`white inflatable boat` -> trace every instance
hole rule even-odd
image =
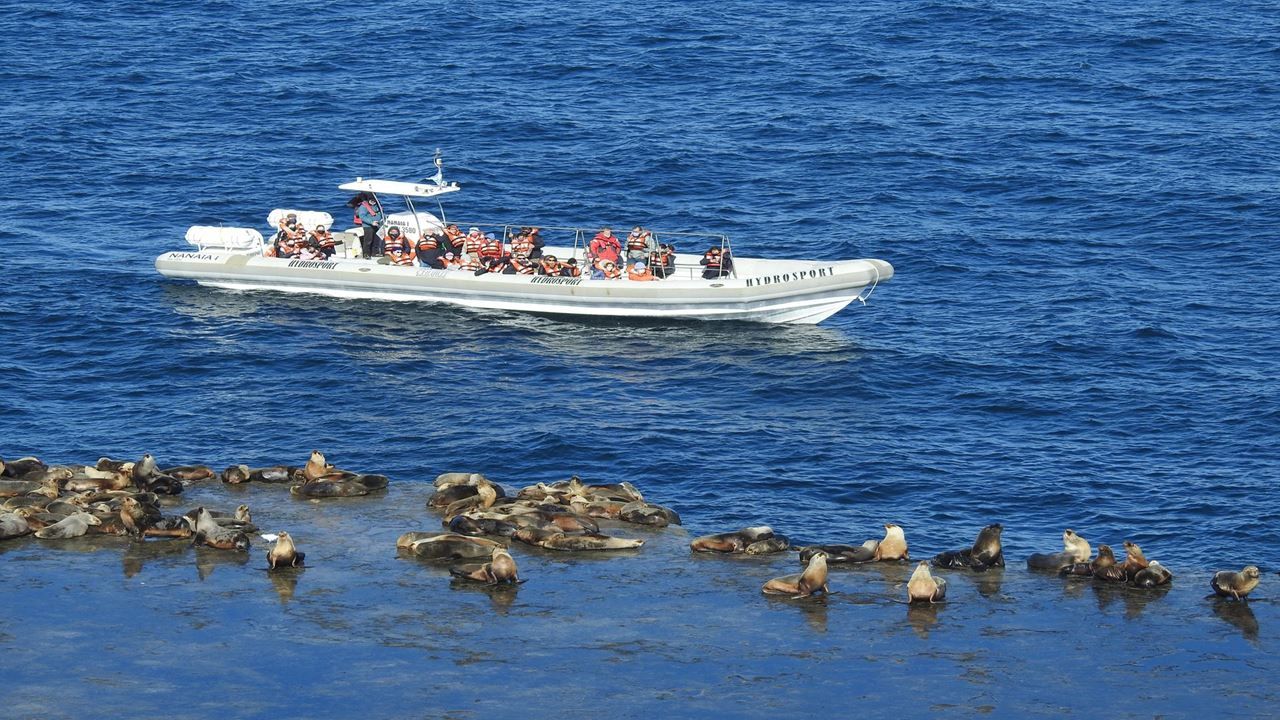
[[[707,246],[718,246],[731,253],[727,237],[654,231],[658,239],[676,246],[676,262],[664,279],[643,282],[626,279],[592,279],[586,257],[587,239],[594,230],[539,226],[547,244],[541,251],[564,262],[573,257],[584,271],[582,276],[476,273],[466,270],[390,264],[384,259],[360,259],[359,229],[335,233],[336,253],[323,260],[271,256],[271,246],[256,229],[197,226],[186,232],[190,250],[167,252],[155,259],[156,269],[165,277],[191,279],[202,285],[233,290],[267,290],[318,294],[338,297],[451,303],[473,308],[571,315],[746,321],[817,324],[856,300],[864,303],[878,284],[893,277],[890,263],[874,259],[827,261],[751,259],[733,256],[732,270],[723,276],[705,280],[700,260]],[[364,178],[338,186],[382,204],[387,196],[403,197],[407,211],[387,215],[381,233],[398,226],[412,243],[425,234],[438,234],[446,225],[442,206],[438,215],[415,208],[414,200],[435,199],[460,189],[456,183],[444,183],[438,171],[434,181],[421,184]],[[267,220],[272,227],[291,212],[305,228],[332,227],[332,217],[326,213],[274,209]],[[472,222],[500,238],[510,238],[521,225]]]

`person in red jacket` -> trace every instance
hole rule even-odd
[[[587,259],[594,266],[598,265],[598,261],[606,261],[618,264],[622,249],[620,240],[613,235],[610,227],[605,226],[595,235],[588,245]]]

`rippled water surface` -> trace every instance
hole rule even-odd
[[[294,533],[312,566],[288,579],[266,575],[261,542],[247,559],[168,542],[18,540],[0,545],[6,584],[0,714],[20,717],[147,716],[452,716],[881,714],[1175,716],[1274,714],[1277,627],[1278,317],[1280,17],[1268,3],[979,3],[603,3],[584,5],[395,2],[376,7],[226,2],[201,5],[110,3],[1,6],[0,174],[7,188],[0,254],[7,280],[0,292],[0,456],[74,463],[153,452],[165,463],[301,464],[315,447],[340,466],[390,475],[386,495],[322,504],[293,500],[278,488],[191,487],[176,509],[250,503],[260,524]],[[336,185],[357,176],[422,179],[438,146],[462,191],[448,206],[452,219],[727,232],[742,256],[888,259],[898,274],[870,298],[816,327],[575,321],[432,306],[215,291],[161,279],[151,264],[194,223],[260,226],[271,207],[346,210]],[[643,549],[606,560],[514,550],[527,584],[495,594],[450,584],[446,569],[394,557],[395,536],[439,524],[423,506],[436,473],[481,470],[510,489],[569,476],[634,484],[682,513],[685,528],[616,531],[649,539]],[[915,557],[969,544],[981,525],[1003,522],[1009,568],[991,577],[954,573],[946,606],[907,611],[904,566],[835,571],[826,603],[765,600],[759,584],[796,567],[794,556],[740,560],[689,556],[688,537],[765,522],[801,541],[862,542],[889,520],[904,526]],[[1177,575],[1166,593],[1134,594],[1028,574],[1025,554],[1055,549],[1065,526],[1100,544],[1134,540]],[[1263,584],[1245,607],[1205,600],[1211,571],[1260,564]]]

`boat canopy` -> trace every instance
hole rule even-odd
[[[350,191],[363,191],[375,193],[382,193],[414,198],[429,198],[460,190],[459,186],[455,183],[434,184],[429,182],[417,183],[390,180],[358,178],[354,181],[338,185],[339,189]]]

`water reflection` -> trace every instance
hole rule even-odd
[[[1259,624],[1248,601],[1238,601],[1226,598],[1214,597],[1213,602],[1213,611],[1216,616],[1239,630],[1243,638],[1252,643],[1256,643],[1259,635]]]
[[[266,571],[268,577],[279,598],[281,605],[286,605],[293,598],[299,578],[305,571],[305,567],[289,567]]]
[[[796,598],[774,595],[762,595],[772,606],[785,605],[796,608],[809,628],[818,633],[826,633],[828,628],[828,596],[814,596],[802,598]]]
[[[249,553],[227,550],[222,550],[200,546],[196,548],[196,567],[198,575],[201,581],[206,580],[218,566],[243,566],[249,562]]]
[[[302,330],[320,326],[338,335],[381,341],[376,349],[363,345],[345,349],[357,359],[367,352],[385,361],[387,352],[406,355],[403,359],[417,359],[446,350],[452,354],[491,352],[495,343],[507,340],[548,359],[654,361],[673,358],[715,356],[718,362],[734,365],[754,364],[765,358],[800,356],[834,362],[854,360],[863,352],[844,330],[828,326],[776,325],[757,323],[622,319],[594,316],[547,316],[496,311],[474,311],[444,304],[341,299],[307,294],[227,291],[168,281],[162,285],[163,298],[175,312],[220,326],[217,337],[234,336],[232,325],[243,323],[243,330],[264,330],[264,324]]]
[[[1173,585],[1165,585],[1153,588],[1139,588],[1130,586],[1123,583],[1114,583],[1099,581],[1091,581],[1091,585],[1096,598],[1099,610],[1105,610],[1117,601],[1122,602],[1125,619],[1133,620],[1141,616],[1149,604],[1166,596]]]
[[[930,630],[939,623],[939,614],[946,603],[908,603],[907,608],[907,621],[917,636],[923,639],[928,639]]]
[[[131,541],[126,547],[121,559],[124,576],[128,578],[132,578],[141,572],[147,563],[158,559],[185,554],[191,546],[189,542],[177,539],[148,541]]]
[[[487,595],[494,612],[500,615],[507,615],[516,600],[520,584],[487,585],[455,577],[451,579],[450,588],[456,591],[482,593]]]

